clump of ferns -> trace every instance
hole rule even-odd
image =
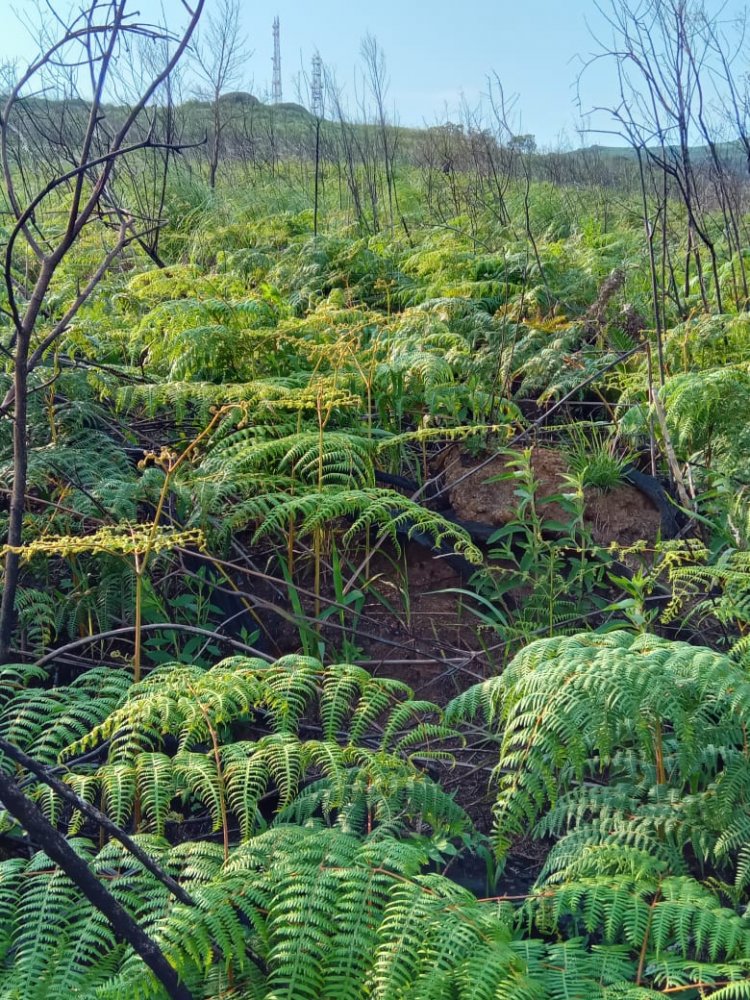
[[[503,387],[495,366],[488,370],[487,356],[480,353],[464,359],[462,363],[454,366],[454,380],[433,386],[424,391],[425,419],[449,421],[448,425],[474,423],[478,425],[502,421],[519,425],[523,423],[522,413],[516,404],[504,397]]]
[[[233,405],[231,401],[214,409],[208,435],[199,458],[198,467],[206,476],[243,475],[267,472],[288,478],[293,475],[295,466],[300,457],[309,459],[312,436],[320,453],[329,422],[346,423],[346,411],[360,406],[360,399],[325,378],[313,380],[303,376],[267,384],[252,398]]]
[[[300,372],[284,377],[275,376],[238,384],[194,382],[165,383],[151,386],[130,387],[119,394],[119,406],[129,412],[143,405],[149,415],[161,414],[175,408],[180,419],[191,415],[211,424],[211,435],[202,448],[212,472],[253,450],[250,442],[291,435],[297,430],[301,432],[314,421],[318,425],[321,411],[333,425],[350,423],[347,411],[361,407],[361,397],[353,394],[347,387],[345,379],[305,372]],[[217,423],[212,417],[219,412],[222,419]]]
[[[232,215],[226,214],[226,206],[216,202],[213,210],[201,220],[199,225],[188,231],[187,245],[189,261],[204,270],[213,270],[217,272],[241,273],[248,279],[264,277],[274,264],[269,255],[252,246],[255,241],[251,225],[241,212]],[[239,254],[238,263],[248,260],[244,255],[255,251],[255,268],[233,267],[235,254]]]
[[[317,492],[329,486],[348,484],[354,476],[372,476],[371,443],[345,431],[327,430],[328,420],[336,420],[351,406],[359,407],[360,399],[320,378],[317,383],[298,386],[263,406],[226,406],[215,414],[205,452],[194,467],[184,465],[178,478],[171,483],[187,524],[203,526],[216,538],[216,518],[219,518],[219,539],[228,540],[232,532],[245,526],[257,515],[255,498],[269,495],[277,500],[299,492]],[[322,536],[319,530],[315,536],[315,573],[319,583]],[[293,560],[294,522],[290,519],[288,549],[290,564]]]
[[[106,746],[106,762],[91,776],[90,789],[117,824],[126,824],[136,812],[147,829],[163,836],[168,823],[201,811],[208,815],[214,832],[221,832],[226,859],[233,840],[248,840],[268,823],[305,822],[316,817],[349,832],[366,833],[377,827],[393,833],[421,828],[448,838],[469,838],[473,827],[464,811],[424,771],[429,762],[449,760],[460,734],[443,723],[439,708],[428,702],[414,699],[410,688],[398,681],[372,677],[360,668],[344,664],[325,667],[308,657],[288,656],[272,664],[235,656],[208,670],[176,663],[154,669],[146,679],[130,688],[125,699],[87,734],[71,742],[61,755],[76,773],[75,756]]]
[[[493,322],[493,317],[483,310],[479,304],[470,298],[458,295],[443,296],[425,299],[415,306],[415,310],[429,314],[446,325],[450,331],[469,338],[476,330],[487,330],[492,328]],[[413,311],[404,309],[407,314]]]
[[[124,533],[127,549],[134,529],[128,529],[127,522],[134,523],[142,504],[156,505],[164,483],[163,471],[150,467],[140,477],[108,439],[89,432],[63,444],[32,450],[29,463],[29,490],[41,503],[31,502],[24,519],[23,575],[15,640],[25,649],[40,654],[54,640],[95,634],[130,621],[136,601],[136,577],[132,553],[117,552],[116,535]],[[158,615],[159,600],[150,582],[146,581],[142,597],[147,616],[162,621],[164,614]]]
[[[50,379],[50,369],[42,366],[30,373],[28,412],[30,425],[29,430],[29,444],[32,449],[52,444],[63,443],[67,437],[81,435],[87,431],[101,431],[107,426],[108,416],[106,408],[100,404],[98,396],[89,379],[86,372],[61,368],[54,360],[51,365],[53,379]],[[9,441],[6,433],[0,440],[0,462],[10,457]]]
[[[40,560],[44,573],[48,574],[52,559],[59,558],[72,567],[72,599],[75,619],[92,630],[92,600],[100,596],[105,602],[111,591],[107,586],[99,596],[92,587],[89,574],[86,570],[89,557],[103,556],[107,561],[115,559],[124,563],[120,573],[111,573],[112,578],[120,584],[124,593],[129,593],[129,586],[121,586],[129,575],[125,567],[130,567],[134,579],[132,612],[134,644],[133,663],[133,675],[136,682],[140,677],[142,661],[142,627],[144,611],[150,604],[160,605],[148,574],[161,557],[177,548],[205,548],[205,537],[202,531],[195,529],[176,531],[155,522],[133,523],[122,522],[115,525],[106,524],[91,532],[71,535],[55,535],[41,534],[24,541],[23,545],[11,550],[19,553],[22,567]],[[80,587],[75,587],[76,577],[82,577],[84,582]],[[162,490],[159,503],[166,495]],[[4,552],[11,551],[6,545]]]
[[[695,622],[703,633],[714,632],[716,645],[731,650],[731,655],[739,661],[746,663],[750,630],[750,554],[747,550],[724,547],[715,553],[694,540],[667,544],[667,557],[662,559],[662,570],[672,589],[672,600],[663,612],[662,619],[666,625],[677,619],[686,623]]]
[[[409,318],[402,318],[385,345],[385,352],[377,367],[375,379],[376,403],[382,424],[388,430],[403,431],[406,414],[427,412],[435,401],[434,397],[457,380],[458,369],[471,358],[470,346],[462,336],[450,333],[444,325],[425,314],[414,313]]]
[[[0,698],[0,735],[15,746],[34,755],[35,759],[47,765],[56,765],[60,752],[73,741],[84,738],[92,728],[105,720],[122,702],[132,681],[126,667],[107,666],[94,667],[82,673],[70,683],[63,685],[50,683],[49,669],[28,664],[8,664],[0,668],[2,691]],[[37,789],[37,793],[52,808],[53,800],[44,786],[37,785],[36,780],[26,776],[29,785]],[[79,777],[71,775],[72,782],[79,785],[86,780],[86,767]],[[4,828],[14,824],[4,815]],[[59,801],[54,807],[58,816],[60,807]]]
[[[66,435],[59,434],[57,443],[52,442],[30,450],[28,481],[30,491],[57,503],[59,507],[48,508],[50,519],[74,522],[76,518],[100,520],[110,516],[115,519],[134,519],[139,503],[153,498],[155,490],[159,488],[160,476],[151,472],[144,476],[138,475],[124,451],[117,447],[109,435],[96,430],[83,429]]]
[[[585,850],[636,848],[665,865],[668,875],[686,877],[709,869],[735,881],[734,890],[739,896],[748,884],[744,842],[750,827],[750,768],[744,719],[750,706],[750,687],[745,670],[732,659],[710,649],[619,630],[602,636],[592,633],[538,640],[519,653],[501,677],[493,678],[457,697],[445,712],[449,723],[481,719],[498,747],[494,839],[499,860],[504,860],[515,839],[533,828],[537,836],[560,837],[546,868],[547,875]]]
[[[344,517],[354,521],[345,538],[352,538],[359,532],[375,528],[388,533],[395,539],[401,529],[426,533],[439,545],[446,541],[456,545],[474,561],[480,558],[468,535],[440,516],[394,491],[376,487],[374,461],[378,452],[427,437],[465,436],[474,432],[474,428],[442,429],[417,432],[379,442],[346,429],[328,430],[324,421],[313,427],[276,437],[253,425],[233,427],[231,418],[220,429],[200,467],[200,474],[209,479],[216,476],[226,477],[230,483],[242,483],[245,476],[256,488],[253,495],[236,503],[226,522],[235,530],[253,521],[262,522],[254,538],[286,529],[293,524],[299,524],[298,534],[316,533]],[[276,476],[276,490],[257,493],[262,473]],[[327,397],[327,403],[345,401],[350,397]],[[286,490],[278,489],[286,480]]]
[[[351,541],[359,535],[372,530],[389,537],[397,545],[400,535],[409,536],[418,533],[429,538],[437,549],[448,544],[474,564],[481,564],[482,556],[466,531],[432,511],[393,490],[375,487],[364,487],[357,489],[339,488],[293,496],[272,494],[248,500],[237,512],[233,520],[234,525],[253,520],[262,522],[254,536],[255,540],[272,533],[285,531],[291,519],[297,526],[298,538],[322,529],[340,519],[347,518],[353,522],[343,536],[345,542]]]
[[[165,372],[166,378],[177,381],[190,378],[242,381],[251,377],[257,358],[271,359],[278,339],[275,330],[279,318],[277,304],[262,297],[230,302],[216,298],[203,300],[189,299],[161,302],[142,319],[132,336],[131,349],[134,360],[147,350],[150,368]]]
[[[350,240],[349,246],[336,256],[335,267],[329,279],[333,289],[340,288],[346,290],[352,304],[358,303],[390,314],[393,308],[392,291],[398,287],[401,276],[397,268],[395,255],[383,253],[383,248],[371,239],[364,246]]]
[[[125,316],[131,319],[141,318],[164,302],[176,302],[184,300],[219,299],[230,301],[246,298],[247,288],[246,283],[239,274],[230,272],[214,273],[203,270],[191,264],[173,264],[161,269],[149,269],[133,276],[124,291],[117,294],[115,303]]]
[[[187,380],[183,381],[158,381],[151,383],[128,383],[119,385],[113,395],[113,401],[118,412],[129,416],[138,415],[148,418],[160,416],[170,417],[180,426],[193,419],[205,426],[209,422],[213,411],[223,405],[235,404],[239,407],[243,404],[249,404],[262,395],[267,383],[263,380],[235,383]]]
[[[140,835],[140,841],[189,894],[191,905],[173,900],[167,889],[114,842],[97,851],[81,837],[75,845],[118,900],[132,909],[194,996],[351,1000],[416,996],[429,1000],[494,1000],[581,998],[588,1000],[644,1000],[671,991],[725,1000],[746,1000],[750,992],[747,979],[748,921],[722,905],[721,895],[693,880],[665,877],[653,859],[632,852],[596,858],[587,853],[571,866],[569,881],[533,896],[520,915],[506,900],[481,900],[443,876],[423,870],[430,855],[438,853],[428,839],[396,839],[378,829],[365,838],[309,824],[277,826],[235,847],[226,862],[220,846],[204,840],[172,847],[154,835]],[[111,1000],[127,995],[155,999],[163,994],[151,976],[44,855],[0,862],[0,908],[11,917],[1,943],[0,983],[7,995],[37,1000],[59,988]]]
[[[236,273],[252,284],[257,285],[265,280],[273,264],[273,255],[268,249],[254,246],[244,246],[240,248],[221,248],[217,254],[217,269],[230,273]]]
[[[112,305],[107,313],[84,307],[70,326],[59,339],[57,349],[69,359],[81,366],[78,370],[93,384],[100,382],[105,385],[118,383],[118,373],[122,378],[142,376],[140,369],[132,367],[132,354],[130,347],[132,321],[128,321]],[[75,373],[78,369],[72,368],[67,372],[63,368],[61,378],[70,372]],[[111,303],[116,299],[116,291],[112,296]]]
[[[389,905],[392,891],[419,878],[426,854],[419,844],[403,844],[391,838],[359,840],[340,832],[291,826],[259,837],[235,850],[228,865],[214,845],[204,842],[170,848],[156,837],[142,838],[163,866],[185,885],[193,905],[179,904],[114,842],[97,853],[80,837],[76,845],[97,875],[106,878],[110,892],[133,912],[179,972],[181,982],[195,996],[247,995],[310,998],[328,988],[341,998],[362,996],[379,943],[379,928],[388,908],[403,921],[406,901],[401,901],[396,914]],[[14,918],[3,938],[0,980],[4,993],[40,1000],[49,987],[108,998],[137,995],[145,999],[161,996],[157,983],[129,950],[117,942],[114,932],[77,898],[73,885],[40,854],[31,861],[2,862],[0,888],[3,910]],[[390,963],[384,953],[379,976],[384,984],[390,980]]]
[[[669,428],[680,456],[698,460],[702,464],[721,473],[730,474],[738,473],[745,479],[748,471],[747,458],[750,437],[747,430],[750,411],[750,363],[744,362],[705,371],[697,371],[676,375],[668,378],[661,392]]]
[[[629,962],[623,969],[625,982],[606,996],[649,997],[673,990],[698,996],[747,997],[748,949],[750,942],[750,924],[729,905],[730,895],[724,886],[684,875],[672,875],[667,864],[636,845],[563,844],[565,852],[554,852],[537,892],[532,894],[524,910],[530,926],[544,936],[564,928],[567,938],[587,940],[595,951],[611,949]]]
[[[64,628],[63,613],[64,603],[60,599],[59,594],[49,589],[42,590],[35,587],[19,586],[16,601],[16,629],[18,646],[21,653],[30,652],[36,656],[41,656],[46,649],[50,648],[53,642]]]
[[[453,280],[473,277],[476,266],[476,253],[469,237],[463,239],[459,234],[443,230],[437,230],[426,235],[420,247],[416,249],[403,260],[402,267],[405,272],[420,279],[431,278],[436,282],[439,280],[446,284]]]
[[[328,235],[315,238],[303,243],[292,244],[281,257],[269,275],[269,279],[283,289],[297,315],[303,315],[329,296],[332,291],[340,289],[345,292],[348,305],[385,306],[384,292],[386,283],[395,279],[392,263],[375,253],[369,248],[365,239],[353,240],[340,235]]]
[[[550,330],[539,324],[529,328],[505,348],[504,366],[512,368],[512,378],[517,384],[517,393],[520,399],[531,395],[545,401],[566,395],[591,376],[616,361],[619,355],[635,345],[626,336],[618,336],[602,350],[581,343],[584,324],[565,322]]]
[[[92,634],[124,623],[133,607],[133,580],[131,568],[102,550],[94,554],[84,548],[61,559],[56,545],[61,537],[87,537],[108,523],[136,519],[141,503],[155,503],[163,483],[163,473],[152,469],[140,476],[106,434],[86,429],[65,435],[60,427],[57,442],[30,449],[28,471],[29,506],[24,518],[23,542],[32,558],[24,564],[16,638],[21,647],[39,654],[55,638]],[[42,539],[42,549],[32,554],[32,548]]]
[[[394,490],[370,486],[358,487],[332,486],[291,494],[279,492],[256,496],[236,505],[227,522],[235,532],[250,523],[258,524],[253,536],[253,543],[275,534],[287,538],[287,567],[291,573],[296,563],[294,544],[308,537],[313,539],[312,559],[314,579],[315,615],[319,616],[323,566],[324,545],[339,531],[344,545],[365,543],[365,551],[369,559],[371,539],[388,540],[397,550],[404,539],[418,535],[427,540],[437,549],[449,547],[477,566],[482,560],[482,554],[465,530]]]
[[[499,310],[507,300],[510,289],[506,282],[496,279],[481,279],[483,280],[465,281],[459,282],[452,286],[451,292],[476,304],[485,315],[491,316]]]
[[[372,457],[374,446],[369,440],[345,429],[329,430],[309,425],[280,436],[265,436],[262,428],[251,427],[238,429],[231,437],[214,444],[203,463],[204,472],[209,473],[227,464],[239,474],[267,470],[285,476],[292,482],[319,487],[338,486],[372,479]]]
[[[326,376],[303,370],[290,374],[256,377],[247,382],[179,381],[170,382],[164,381],[147,384],[130,384],[120,386],[114,398],[118,410],[128,415],[143,413],[150,417],[171,415],[180,426],[188,420],[196,420],[202,427],[209,423],[213,412],[223,407],[235,405],[238,413],[245,414],[255,411],[253,419],[260,424],[268,424],[277,410],[282,416],[290,412],[315,411],[319,386],[326,382]],[[345,379],[332,380],[332,389],[337,384],[342,391],[348,387]]]
[[[267,471],[321,487],[335,483],[372,478],[372,442],[348,428],[351,411],[358,412],[362,398],[337,385],[335,379],[318,378],[298,382],[256,401],[236,408],[226,407],[227,413],[212,433],[200,466],[206,474],[219,473],[242,474]]]
[[[730,366],[750,360],[750,325],[745,313],[733,316],[696,314],[691,316],[683,322],[671,325],[666,332],[664,343],[664,352],[669,374],[687,373]]]
[[[310,359],[316,362],[316,348],[319,353],[326,348],[335,350],[341,337],[356,335],[365,340],[380,329],[383,323],[382,314],[356,306],[346,307],[327,300],[301,318],[287,318],[279,323],[279,333],[287,338],[291,347],[296,349],[302,356],[305,351],[310,352]]]
[[[95,556],[84,554],[65,560],[58,560],[45,555],[38,558],[25,568],[24,583],[19,589],[17,601],[17,618],[15,632],[20,650],[39,657],[60,640],[70,641],[85,635],[93,636],[129,621],[135,601],[135,575],[129,562],[101,552]],[[147,595],[147,618],[163,620],[164,614],[156,616],[148,613],[159,601],[150,587]]]

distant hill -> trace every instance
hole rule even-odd
[[[254,162],[279,162],[288,157],[303,158],[313,156],[316,119],[309,109],[296,102],[266,103],[250,92],[240,91],[223,94],[219,100],[222,129],[222,156]],[[426,166],[442,172],[471,170],[490,153],[500,162],[503,152],[490,132],[467,131],[461,123],[449,123],[419,127],[390,126],[390,146],[398,163]],[[88,117],[88,104],[84,99],[56,100],[33,96],[18,102],[14,124],[19,140],[19,156],[23,147],[35,156],[42,154],[51,135],[56,143],[61,136],[75,149],[84,133]],[[564,184],[569,170],[572,178],[580,166],[611,164],[621,174],[635,163],[636,153],[631,147],[593,144],[570,151],[536,151],[533,135],[517,137],[525,142],[506,148],[515,158],[521,153],[528,155],[534,175]],[[342,156],[342,142],[357,147],[355,159],[373,154],[379,139],[379,125],[347,121],[343,135],[341,122],[324,118],[321,133],[323,159]],[[174,141],[187,147],[200,147],[214,132],[214,106],[209,100],[194,98],[174,107],[172,124]],[[740,142],[718,144],[715,148],[723,162],[745,173],[748,158]],[[103,128],[116,128],[127,112],[125,106],[105,105]],[[158,135],[160,117],[164,121],[164,107],[154,103],[142,115],[144,137],[156,118]],[[693,146],[690,151],[696,165],[711,163],[711,150],[705,146]]]

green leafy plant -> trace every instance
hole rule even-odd
[[[412,699],[409,687],[396,681],[373,678],[361,668],[345,665],[323,668],[317,660],[291,655],[272,664],[236,657],[209,669],[177,664],[161,667],[131,688],[122,704],[97,726],[64,749],[62,758],[68,760],[106,743],[107,763],[90,773],[88,794],[100,798],[103,809],[121,826],[132,816],[162,836],[167,823],[206,809],[213,829],[221,832],[228,854],[234,817],[242,840],[264,828],[271,814],[300,819],[323,816],[343,829],[359,831],[379,825],[395,830],[425,823],[445,837],[470,835],[471,825],[465,813],[416,763],[451,758],[451,743],[460,736],[442,723],[440,711],[429,702]]]
[[[603,490],[610,490],[622,483],[626,470],[632,459],[632,454],[618,452],[616,436],[596,426],[587,427],[581,424],[575,424],[570,427],[570,440],[567,451],[570,472],[584,488],[593,488]]]
[[[525,641],[543,633],[550,635],[559,630],[577,630],[577,621],[605,603],[596,591],[603,585],[606,559],[591,542],[584,523],[584,496],[580,484],[571,483],[571,491],[542,498],[532,463],[532,450],[510,455],[507,463],[511,471],[503,478],[515,484],[514,495],[518,499],[517,515],[489,537],[490,566],[476,577],[476,589],[483,602],[500,606],[495,626],[502,632],[512,631],[517,640]],[[569,520],[562,521],[545,516],[542,504],[557,503]],[[486,624],[491,623],[493,616],[477,608]],[[476,608],[476,603],[468,602],[467,606]]]
[[[750,689],[744,670],[726,656],[701,647],[620,631],[604,635],[588,634],[539,640],[521,652],[503,674],[469,690],[450,705],[446,715],[451,722],[480,717],[497,733],[499,760],[497,767],[496,848],[502,859],[515,839],[535,823],[539,833],[566,834],[553,855],[567,857],[586,846],[636,847],[663,861],[673,873],[684,874],[690,870],[690,856],[731,872],[748,821],[748,772],[742,719]]]

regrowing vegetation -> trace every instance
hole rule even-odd
[[[431,128],[402,128],[390,116],[386,60],[374,36],[365,39],[356,103],[326,70],[301,84],[300,103],[271,106],[241,90],[248,59],[236,3],[185,0],[169,31],[142,22],[129,0],[85,0],[68,20],[59,3],[35,62],[5,67],[1,91],[0,486],[3,573],[0,660],[0,999],[202,997],[214,1000],[622,1000],[750,998],[750,97],[743,25],[698,0],[610,0],[599,10],[595,62],[617,82],[617,99],[596,114],[619,143],[544,154],[515,129],[512,103],[492,76],[483,106]]]

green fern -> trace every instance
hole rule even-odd
[[[108,741],[108,760],[93,776],[101,789],[101,805],[118,823],[125,823],[139,800],[141,813],[151,830],[162,836],[179,800],[183,809],[207,811],[214,831],[224,827],[227,808],[235,818],[245,840],[264,826],[260,801],[273,799],[279,822],[323,817],[347,830],[360,831],[377,825],[396,832],[424,824],[447,837],[469,835],[472,827],[465,813],[421,768],[427,761],[449,759],[458,734],[443,723],[439,709],[429,702],[413,700],[408,686],[344,665],[325,668],[311,658],[288,656],[271,665],[237,656],[207,671],[183,665],[162,666],[129,690],[127,698],[103,721],[63,750],[65,760]],[[255,740],[233,738],[233,731],[253,722],[258,729]],[[311,712],[319,715],[323,739],[316,739]]]
[[[377,488],[326,491],[299,496],[285,497],[275,494],[258,497],[244,504],[236,516],[244,520],[263,520],[255,535],[256,540],[275,531],[280,532],[286,529],[291,519],[299,521],[300,534],[307,534],[331,524],[336,519],[348,517],[353,519],[353,523],[343,537],[348,540],[365,531],[375,529],[391,537],[397,543],[399,530],[409,537],[417,533],[427,536],[437,549],[448,544],[472,563],[479,564],[483,559],[482,553],[472,541],[466,530],[395,491]]]
[[[538,827],[541,833],[578,830],[579,842],[632,844],[652,851],[656,857],[680,856],[689,846],[701,859],[721,860],[730,852],[723,834],[750,806],[742,717],[750,704],[750,686],[744,671],[727,657],[710,650],[648,636],[617,632],[602,636],[586,635],[537,641],[518,654],[504,674],[460,696],[449,706],[445,717],[452,723],[482,715],[498,736],[496,848],[503,859],[514,841],[551,808]],[[590,786],[591,779],[608,782],[604,787]]]

